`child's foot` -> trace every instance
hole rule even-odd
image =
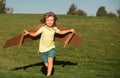
[[[47,67],[45,66],[44,65],[41,69],[42,73],[45,75],[47,75]]]
[[[47,77],[51,76],[52,75],[47,75]]]

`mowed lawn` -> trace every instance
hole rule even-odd
[[[120,18],[109,18],[101,17],[103,18],[91,17],[70,16],[62,15],[57,15],[58,17],[57,23],[64,26],[69,29],[69,28],[73,28],[76,30],[76,34],[82,37],[82,44],[78,47],[70,45],[65,48],[63,48],[63,44],[61,43],[56,42],[56,47],[57,49],[56,54],[56,58],[54,64],[54,74],[49,78],[120,78]],[[0,14],[0,65],[0,78],[46,78],[46,77],[41,71],[42,65],[42,61],[37,52],[38,52],[38,45],[39,41],[35,41],[28,43],[23,44],[23,46],[19,49],[15,46],[4,49],[2,48],[6,40],[21,33],[24,29],[30,29],[40,24],[40,21],[41,15],[37,14],[12,14],[14,15],[6,14]]]

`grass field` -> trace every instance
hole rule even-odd
[[[84,17],[74,16],[58,15],[58,18],[57,23],[62,25],[68,28],[73,28],[75,29],[77,34],[82,37],[83,41],[82,45],[78,47],[74,46],[71,46],[71,45],[64,49],[63,44],[59,43],[56,43],[57,52],[56,53],[56,59],[54,67],[55,70],[53,76],[49,77],[52,78],[120,78],[120,19],[118,18],[109,18],[101,17],[103,18],[91,17]],[[42,61],[37,52],[38,50],[38,45],[39,41],[35,41],[28,43],[24,44],[21,49],[17,49],[17,46],[12,47],[5,49],[2,48],[2,47],[7,39],[12,37],[15,36],[20,33],[25,29],[30,29],[39,24],[39,20],[41,17],[41,15],[28,14],[21,14],[9,15],[0,14],[0,65],[0,78],[43,78],[47,77],[41,72],[42,65]]]

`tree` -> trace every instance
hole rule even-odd
[[[120,6],[119,9],[118,8],[117,12],[119,16],[120,19]]]
[[[109,17],[116,17],[118,16],[114,13],[111,12],[106,15]]]
[[[78,9],[75,13],[76,15],[83,16],[87,16],[87,14],[82,10]]]
[[[102,7],[99,7],[97,12],[96,15],[97,16],[102,17],[107,15],[107,11],[106,11],[104,6],[100,6]]]
[[[67,13],[67,15],[76,15],[83,16],[87,16],[87,15],[84,11],[79,9],[77,11],[77,8],[75,4],[72,4],[69,9]]]
[[[5,13],[5,0],[0,0],[0,13]]]
[[[67,15],[74,15],[76,11],[77,8],[75,4],[72,4],[69,9],[67,13]]]

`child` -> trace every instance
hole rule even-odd
[[[54,41],[54,37],[55,33],[61,34],[65,34],[70,32],[74,33],[75,31],[74,29],[66,30],[62,30],[64,31],[59,30],[56,26],[56,22],[57,18],[55,14],[52,12],[48,12],[44,14],[42,20],[41,18],[41,23],[44,23],[45,25],[46,26],[42,26],[37,32],[33,33],[34,32],[29,32],[26,30],[24,30],[26,36],[28,34],[31,36],[36,36],[40,34],[41,34],[41,36],[39,46],[39,53],[41,56],[45,65],[47,68],[47,76],[50,76],[52,72],[53,66],[54,55],[56,50],[55,48]]]

